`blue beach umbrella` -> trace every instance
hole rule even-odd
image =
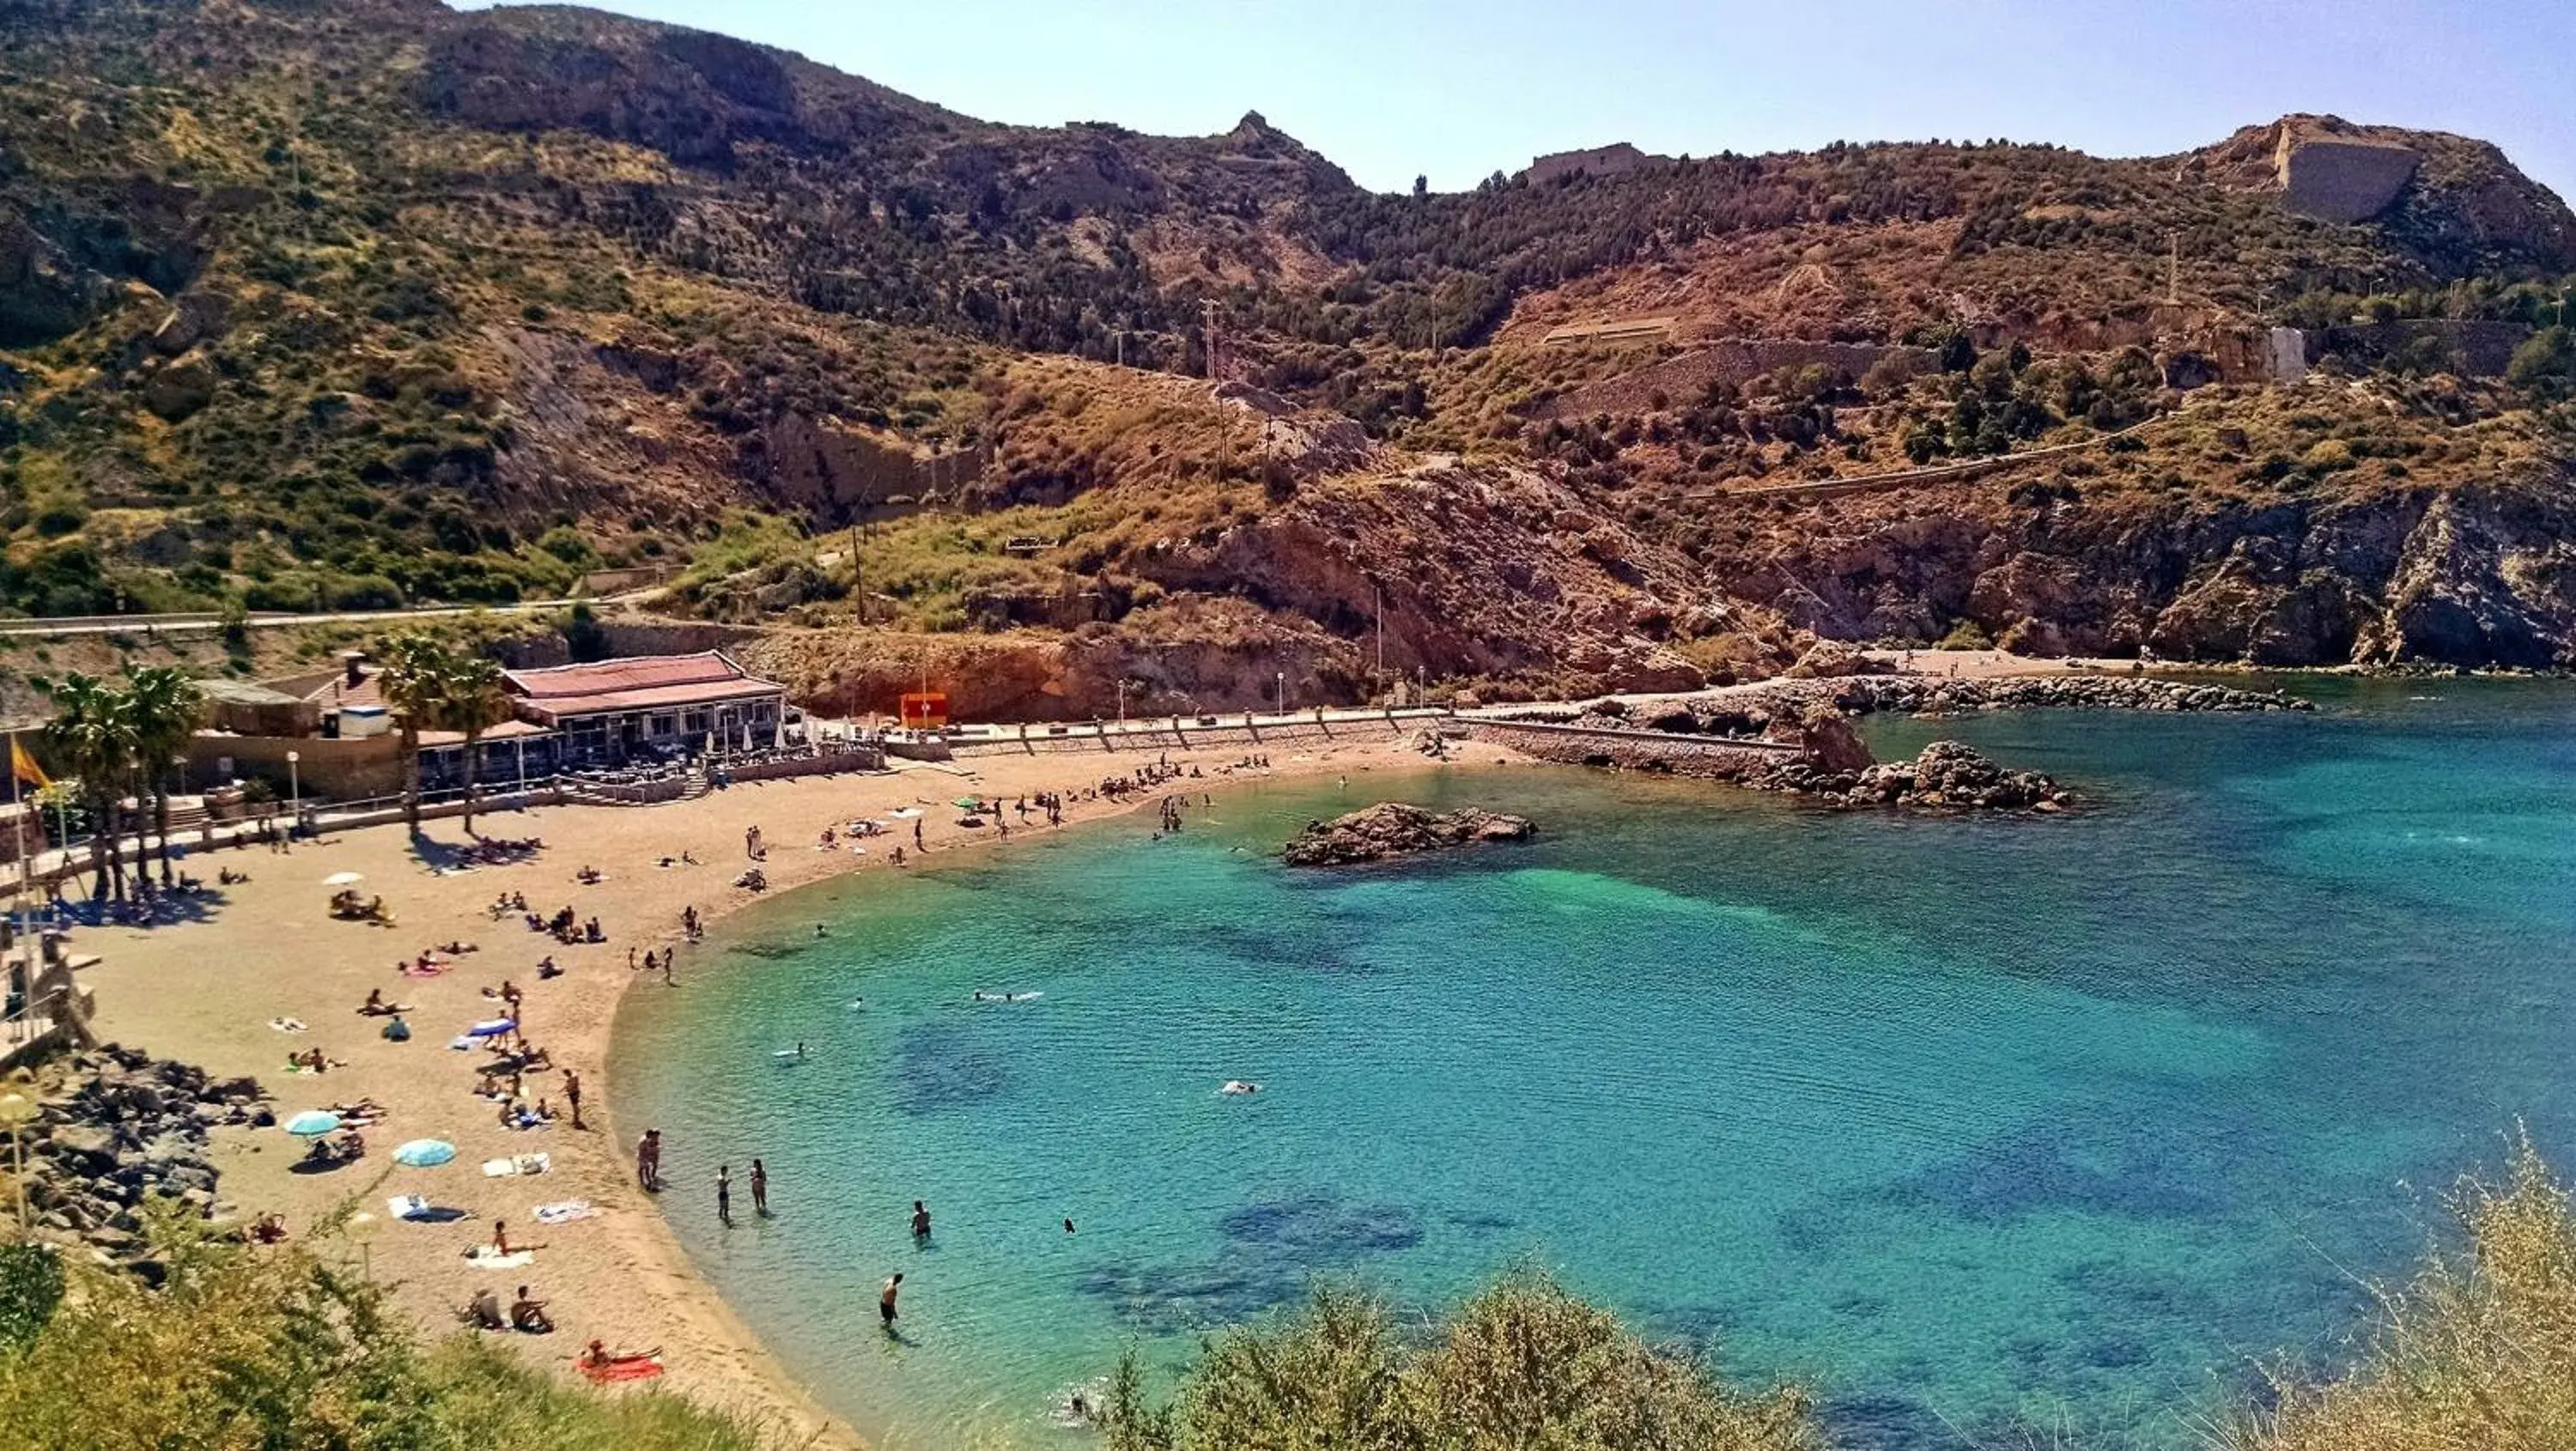
[[[456,1157],[456,1149],[452,1144],[434,1139],[421,1139],[407,1142],[397,1147],[392,1156],[396,1163],[408,1167],[433,1167],[446,1164]]]
[[[287,1133],[300,1137],[314,1137],[334,1132],[342,1126],[342,1119],[335,1113],[322,1110],[308,1110],[296,1114],[285,1123],[284,1128]]]

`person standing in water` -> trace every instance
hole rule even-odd
[[[897,1300],[903,1277],[902,1272],[897,1272],[886,1281],[881,1289],[879,1300],[881,1322],[886,1331],[891,1335],[897,1315]]]
[[[730,1200],[731,1185],[729,1165],[720,1165],[715,1187],[719,1220],[725,1226],[731,1227]]]
[[[768,1217],[767,1190],[768,1178],[763,1161],[756,1157],[751,1163],[749,1183],[756,1214],[762,1217]]]
[[[911,1231],[916,1241],[926,1242],[932,1234],[932,1220],[923,1200],[915,1200],[910,1221]]]

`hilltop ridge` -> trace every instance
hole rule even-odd
[[[1236,702],[1283,652],[1333,693],[1367,695],[1402,673],[1522,689],[1661,682],[1786,666],[1818,635],[1928,641],[1959,634],[2213,658],[2550,663],[2565,657],[2576,604],[2556,582],[2572,356],[2554,306],[2576,259],[2576,217],[2486,142],[2293,114],[2170,158],[2098,159],[2053,146],[1922,142],[1666,159],[1417,196],[1376,194],[1254,112],[1211,137],[985,123],[768,46],[565,6],[453,12],[428,1],[17,0],[0,6],[0,529],[0,605],[33,611],[499,600],[559,592],[604,565],[673,576],[671,607],[719,619],[857,633],[827,653],[864,657],[878,628],[1007,635],[1089,680],[1112,665],[1179,699]],[[2114,438],[2118,445],[1814,502],[1792,489]],[[2396,543],[2355,554],[2316,531],[2331,516]]]

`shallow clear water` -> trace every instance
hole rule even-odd
[[[2090,1445],[2191,1445],[2192,1419],[2238,1402],[2275,1355],[2331,1365],[2368,1308],[2355,1277],[2401,1270],[2440,1226],[2438,1192],[2463,1170],[2496,1163],[2518,1118],[2563,1162],[2576,1162],[2576,1017],[2566,985],[2576,906],[2576,689],[2447,681],[2426,686],[2314,685],[2329,713],[2295,718],[2046,713],[1876,727],[1883,755],[1947,734],[2075,782],[2098,805],[2070,819],[1990,821],[1825,813],[1707,786],[1548,769],[1224,790],[1179,839],[1151,840],[1151,813],[948,869],[840,883],[763,905],[671,993],[639,988],[620,1022],[622,1120],[666,1129],[672,1223],[703,1268],[797,1374],[888,1449],[1070,1443],[1052,1407],[1136,1343],[1157,1366],[1182,1364],[1200,1332],[1293,1301],[1315,1275],[1358,1275],[1406,1304],[1441,1306],[1516,1263],[1536,1262],[1659,1335],[1710,1345],[1732,1375],[1810,1379],[1847,1445],[1958,1447],[2018,1425],[2076,1428]],[[1307,819],[1387,796],[1530,813],[1545,838],[1389,871],[1292,875],[1263,855]],[[714,1165],[768,1163],[777,1218],[714,1223]],[[900,1342],[875,1327],[876,1285],[906,1272]],[[904,1222],[915,1197],[937,1217],[932,1247],[916,1248]],[[1217,1095],[1236,1076],[1266,1085],[1253,1099]],[[975,990],[1044,996],[977,1006]]]

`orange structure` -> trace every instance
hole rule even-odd
[[[949,723],[948,698],[944,692],[923,691],[902,693],[899,703],[899,719],[904,728],[922,730],[943,728]]]

